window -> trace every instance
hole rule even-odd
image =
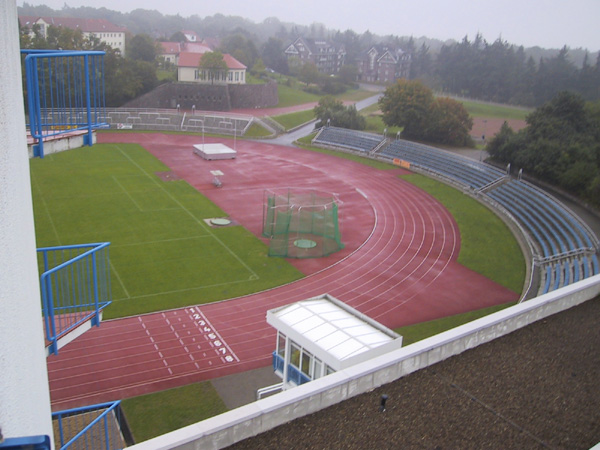
[[[313,358],[312,354],[311,354],[304,349],[302,349],[302,357],[301,370],[303,373],[311,378],[313,378],[311,372],[311,365]]]
[[[311,378],[314,379],[320,378],[322,375],[322,368],[323,364],[319,359],[315,357],[314,360],[313,369],[311,374]]]
[[[278,332],[277,345],[277,354],[283,358],[285,357],[286,337],[283,333]]]
[[[290,344],[290,364],[299,369],[300,369],[300,364],[301,348],[295,342],[291,341]]]
[[[235,74],[235,81],[237,82],[239,81],[239,77],[240,73],[236,71]]]

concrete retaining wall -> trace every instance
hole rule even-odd
[[[196,110],[215,111],[228,111],[232,109],[251,108],[260,108],[276,106],[278,102],[278,95],[277,84],[274,80],[266,84],[246,85],[215,85],[195,83],[169,83],[161,85],[152,91],[141,96],[122,106],[126,108],[143,108],[176,109],[178,104],[181,109],[190,110],[194,105]]]
[[[542,319],[570,308],[600,295],[600,274],[590,278],[498,312],[344,370],[220,415],[130,447],[132,450],[169,449],[220,449],[273,428],[287,422],[322,409],[400,378],[404,376],[502,336]]]

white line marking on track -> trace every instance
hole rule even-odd
[[[213,332],[217,335],[219,339],[227,349],[232,356],[233,356],[238,363],[240,360],[223,338],[220,334],[202,312],[199,307],[194,308],[196,309],[197,313],[201,315],[207,324],[212,328]],[[211,344],[212,346],[212,341]]]

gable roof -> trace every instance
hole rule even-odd
[[[179,58],[178,67],[198,67],[201,58],[204,52],[203,53],[193,52],[181,52]],[[238,70],[244,69],[248,68],[229,54],[223,54],[223,58],[229,70]]]
[[[182,43],[176,42],[160,42],[163,54],[178,54],[182,52],[194,53],[198,53],[202,54],[209,51],[212,51],[209,46],[201,43],[192,43],[186,42]]]
[[[400,60],[402,56],[407,54],[405,51],[399,48],[391,48],[385,45],[381,44],[376,44],[371,47],[365,52],[360,55],[359,54],[359,58],[368,58],[368,54],[369,55],[374,53],[376,58],[378,62],[381,62],[387,58],[393,59],[396,63]]]
[[[104,19],[87,19],[64,17],[32,16],[18,16],[22,26],[31,27],[41,20],[49,25],[74,29],[80,29],[84,32],[92,33],[109,32],[113,32],[122,33],[126,32],[126,28],[118,26]]]

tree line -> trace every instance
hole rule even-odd
[[[579,93],[585,100],[594,101],[600,99],[600,53],[593,62],[587,52],[584,56],[581,67],[577,67],[569,57],[569,49],[565,46],[556,55],[535,61],[533,56],[527,56],[524,47],[517,47],[499,39],[489,44],[479,33],[472,42],[466,36],[462,42],[443,46],[434,61],[430,56],[425,47],[413,52],[412,77],[425,79],[435,88],[444,92],[490,101],[528,106],[538,106],[548,101],[560,92],[566,90]]]
[[[221,42],[219,51],[230,54],[251,69],[260,60],[264,66],[284,74],[290,73],[283,50],[298,36],[329,40],[345,47],[348,73],[356,75],[357,59],[375,43],[400,48],[412,55],[410,79],[419,79],[434,91],[491,101],[529,106],[538,106],[546,102],[563,90],[577,91],[585,100],[594,101],[600,99],[600,53],[590,54],[586,50],[562,48],[558,51],[536,47],[526,49],[498,39],[490,43],[479,34],[471,41],[467,36],[460,42],[450,41],[443,42],[435,39],[377,35],[369,31],[359,34],[351,30],[332,30],[319,23],[303,26],[282,22],[273,17],[258,24],[240,17],[218,15],[203,17],[193,15],[189,17],[163,15],[157,11],[139,9],[126,13],[100,8],[85,7],[71,8],[66,5],[57,12],[46,6],[32,6],[26,2],[19,9],[19,14],[103,18],[124,27],[134,34],[146,34],[155,39],[169,40],[182,30],[195,30],[202,38],[218,38]],[[330,84],[320,92],[333,93],[341,87]],[[303,75],[305,80],[315,76],[308,67]],[[319,80],[324,87],[325,80]]]
[[[20,28],[20,43],[21,49],[51,49],[74,50],[90,50],[107,52],[104,58],[105,101],[107,106],[119,106],[148,92],[155,88],[158,84],[155,60],[156,56],[156,49],[154,41],[148,35],[138,35],[128,38],[128,44],[129,48],[128,55],[124,55],[102,42],[96,36],[85,36],[80,29],[74,30],[64,27],[49,26],[45,38],[41,32],[38,25],[33,25],[33,36],[29,35],[29,30],[25,28]]]
[[[505,122],[500,131],[491,139],[486,148],[492,159],[504,163],[510,163],[514,170],[520,169],[546,182],[559,187],[597,206],[600,206],[600,101],[586,102],[581,95],[567,91],[563,91],[528,115],[526,128],[515,133]]]

